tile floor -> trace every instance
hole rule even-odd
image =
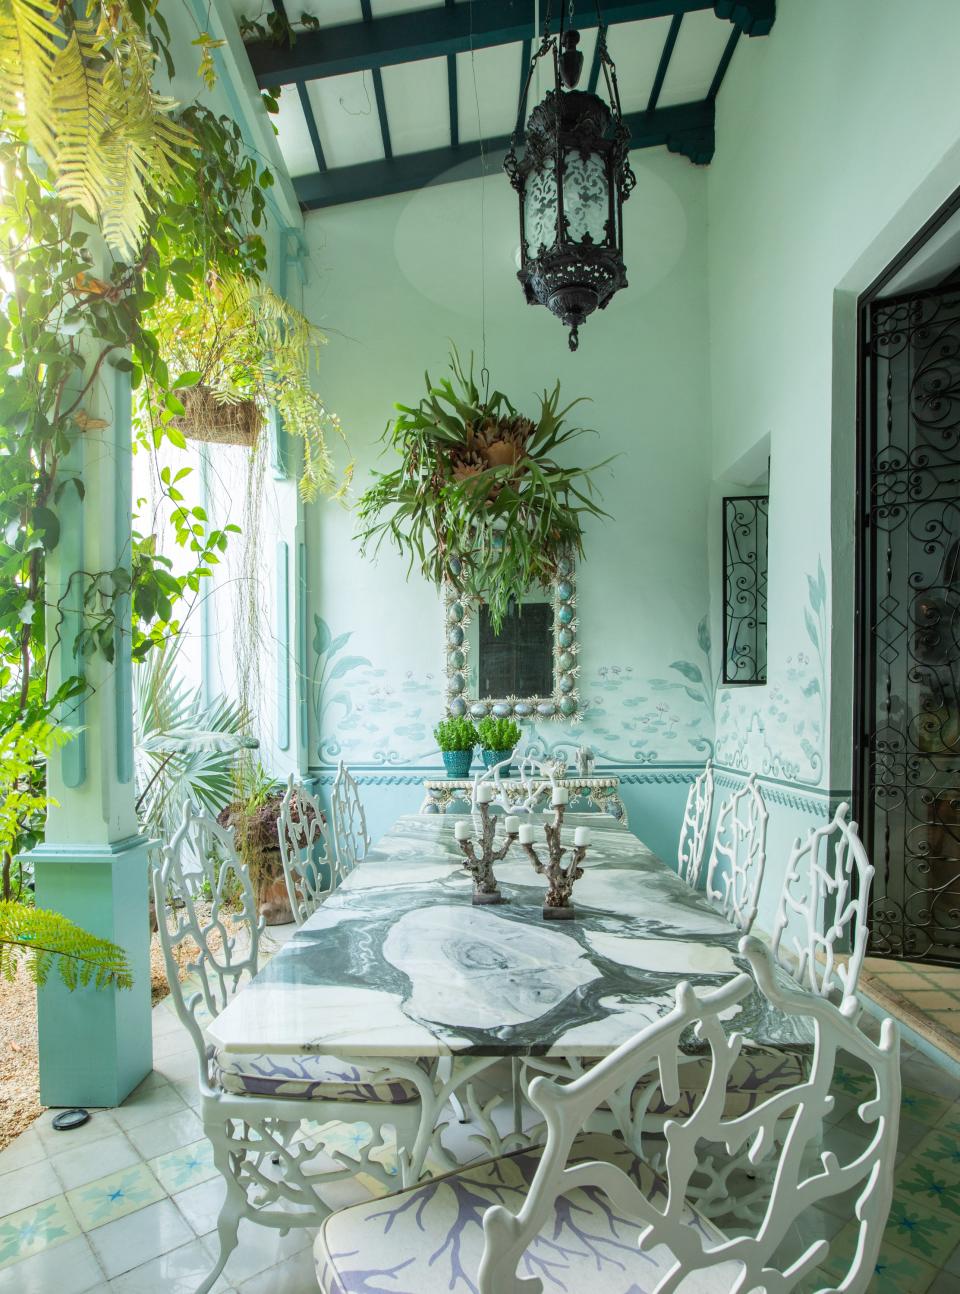
[[[157,1294],[191,1294],[214,1263],[216,1218],[223,1193],[196,1112],[195,1054],[168,1001],[154,1009],[155,1071],[118,1109],[94,1112],[88,1125],[68,1133],[54,1132],[48,1112],[0,1155],[0,1293],[5,1294]],[[878,1294],[956,1294],[960,1289],[960,1079],[910,1048],[903,1049],[904,1092],[895,1201],[872,1289]],[[316,1294],[310,1231],[293,1229],[286,1237],[243,1223],[240,1242],[215,1289],[216,1294]],[[810,1212],[798,1226],[797,1241],[819,1235],[852,1241],[852,1201],[835,1200],[831,1211]],[[825,1143],[841,1146],[854,1136],[850,1116],[864,1088],[864,1077],[849,1070],[842,1075],[843,1092]],[[476,1153],[468,1140],[471,1128],[454,1126],[451,1150],[464,1160]],[[352,1188],[356,1199],[378,1185],[369,1178]]]
[[[864,968],[865,974],[864,984],[869,989],[872,982],[887,990],[901,1000],[911,1012],[926,1017],[935,1027],[937,1031],[952,1037],[960,1049],[960,967],[954,968],[934,965],[924,962],[913,962],[867,957]]]

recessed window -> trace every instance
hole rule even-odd
[[[728,685],[765,684],[767,669],[767,577],[768,495],[729,496],[723,499],[723,570],[724,586],[723,683]]]

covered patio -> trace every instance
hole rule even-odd
[[[946,0],[879,6],[866,0],[328,0],[304,8],[223,0],[75,5],[10,0],[0,10],[0,59],[12,90],[0,106],[0,274],[5,365],[0,366],[0,862],[0,1291],[369,1292],[675,1289],[787,1289],[945,1294],[960,1287],[960,417],[960,105],[953,68],[960,16]]]

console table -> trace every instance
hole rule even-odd
[[[556,785],[569,789],[570,797],[568,808],[572,812],[578,811],[578,801],[586,801],[597,810],[614,818],[626,828],[628,824],[628,814],[619,792],[619,778],[612,776],[581,777],[575,775],[557,778]],[[473,784],[473,778],[458,779],[439,778],[424,780],[424,798],[418,812],[430,814],[445,813],[454,802],[470,801]],[[521,783],[520,778],[502,778],[499,784],[511,805],[526,799],[530,783]],[[551,783],[548,778],[536,778],[533,783],[543,790],[545,808]]]

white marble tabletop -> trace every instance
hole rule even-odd
[[[605,1055],[673,1005],[677,982],[714,986],[746,966],[737,960],[738,932],[628,830],[595,814],[567,815],[564,831],[588,824],[595,834],[574,892],[575,922],[548,922],[540,917],[545,884],[518,846],[495,870],[506,903],[478,908],[471,904],[472,884],[454,840],[454,824],[465,815],[410,815],[400,818],[361,864],[208,1028],[213,1041],[230,1052],[335,1054],[347,1057],[434,1056],[446,1054],[588,1056]],[[810,1040],[755,995],[742,1005],[737,1025],[756,1043],[807,1048]]]

